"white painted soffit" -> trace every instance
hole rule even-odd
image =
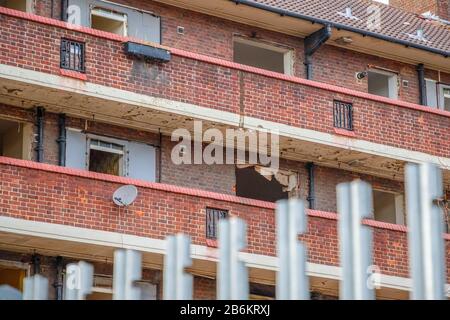
[[[165,251],[165,240],[155,239],[98,230],[41,222],[32,221],[8,217],[0,216],[0,234],[5,233],[57,240],[116,248],[124,248],[138,250],[144,252],[163,255]],[[248,267],[251,268],[275,271],[277,270],[277,257],[252,254],[248,253],[241,253],[242,257]],[[309,276],[314,277],[337,280],[341,279],[341,267],[332,266],[312,263],[307,263],[307,272]],[[411,287],[411,279],[385,275],[381,275],[380,283],[382,287],[395,289],[405,291],[409,291]],[[217,249],[212,249],[205,246],[196,245],[192,245],[191,253],[193,259],[216,262]],[[450,298],[450,284],[447,284],[447,290]]]
[[[65,91],[82,95],[155,110],[228,125],[239,128],[241,118],[238,114],[171,100],[167,99],[154,97],[74,79],[35,71],[7,65],[0,64],[0,79],[6,79],[43,87]],[[252,117],[244,117],[244,128],[256,130],[264,129],[273,130],[278,130],[280,136],[346,149],[408,162],[428,162],[436,164],[445,170],[450,170],[450,158],[441,157],[428,154],[366,141],[358,139],[354,139],[316,131],[308,129],[299,128],[275,122],[263,120]]]

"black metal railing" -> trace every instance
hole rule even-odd
[[[206,238],[209,239],[217,239],[218,221],[227,217],[228,215],[228,211],[226,210],[211,208],[206,208]]]
[[[63,69],[75,71],[85,73],[85,44],[81,42],[74,41],[66,39],[61,39],[60,56],[60,67]]]
[[[334,121],[334,127],[352,131],[353,129],[353,114],[352,105],[351,103],[347,103],[335,100],[334,103],[333,111]]]

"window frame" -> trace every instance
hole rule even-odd
[[[441,83],[437,83],[438,99],[438,108],[445,111],[445,100],[446,98],[450,99],[450,91],[448,94],[444,94],[446,89],[450,90],[450,86],[449,84]]]
[[[230,215],[230,214],[229,210],[225,209],[221,209],[213,207],[206,207],[205,212],[205,235],[207,240],[217,240],[218,238],[218,230],[219,220],[223,219],[227,219]],[[212,235],[210,234],[208,226],[212,223],[216,226],[215,227],[214,234]],[[210,214],[214,214],[214,221],[212,222],[209,221]],[[215,215],[216,211],[218,213],[217,216],[217,220]],[[220,216],[221,214],[225,214],[221,217]]]
[[[123,34],[118,34],[121,36],[127,37],[128,35],[128,14],[124,13],[110,9],[99,6],[93,6],[90,8],[89,15],[89,23],[91,28],[93,28],[92,25],[92,17],[95,16],[103,18],[112,20],[118,22],[122,22],[123,24]],[[122,18],[118,17],[122,15]],[[106,32],[108,31],[103,31]]]
[[[86,134],[86,152],[85,169],[89,172],[90,158],[90,153],[91,149],[100,151],[107,152],[114,154],[118,154],[122,155],[119,166],[119,172],[118,176],[123,177],[127,177],[128,171],[128,159],[127,155],[128,151],[127,141],[122,141],[117,139],[106,137],[89,134]],[[96,140],[104,142],[118,145],[122,146],[122,153],[118,150],[112,148],[108,148],[100,146],[96,146],[94,145],[92,149],[91,140]]]
[[[395,224],[400,225],[405,225],[405,197],[403,193],[400,193],[392,191],[374,188],[373,187],[373,191],[374,191],[391,194],[394,195],[395,217]],[[373,218],[375,221],[375,212],[374,210],[374,214]],[[374,194],[373,197],[373,202],[374,200]]]
[[[367,84],[368,92],[371,94],[377,95],[377,94],[369,92],[369,85],[370,73],[375,73],[381,75],[387,76],[388,78],[388,98],[396,100],[400,99],[399,98],[399,83],[398,85],[399,78],[399,74],[393,71],[387,71],[382,69],[374,68],[370,68],[368,71]],[[394,90],[393,94],[391,94],[391,90]]]
[[[266,42],[247,38],[240,36],[234,36],[232,42],[233,40],[233,51],[234,49],[235,43],[239,43],[275,52],[283,54],[283,74],[290,76],[294,76],[294,49],[286,47],[278,46],[274,44],[270,44]],[[270,72],[275,72],[274,70]],[[234,62],[234,56],[233,59]]]

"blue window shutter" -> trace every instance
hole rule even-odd
[[[80,132],[72,130],[66,130],[66,167],[86,170],[86,157],[87,149],[86,151],[87,145],[86,147],[87,142],[86,135]]]
[[[156,182],[156,153],[155,148],[146,144],[134,142],[130,142],[128,145],[128,176],[132,178],[145,180],[151,182]]]

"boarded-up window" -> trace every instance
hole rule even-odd
[[[131,177],[131,178],[140,179],[152,182],[156,181],[156,152],[154,147],[143,143],[134,142],[91,135],[73,130],[67,130],[66,157],[66,166],[74,168],[87,170],[101,173]]]
[[[80,19],[68,19],[71,21],[79,21],[82,26],[98,28],[104,31],[130,36],[157,43],[161,43],[160,17],[148,12],[107,2],[96,0],[68,0],[70,10],[68,14],[80,12]],[[108,19],[115,16],[118,19]],[[113,15],[104,15],[108,12]],[[126,28],[126,34],[124,31]]]

